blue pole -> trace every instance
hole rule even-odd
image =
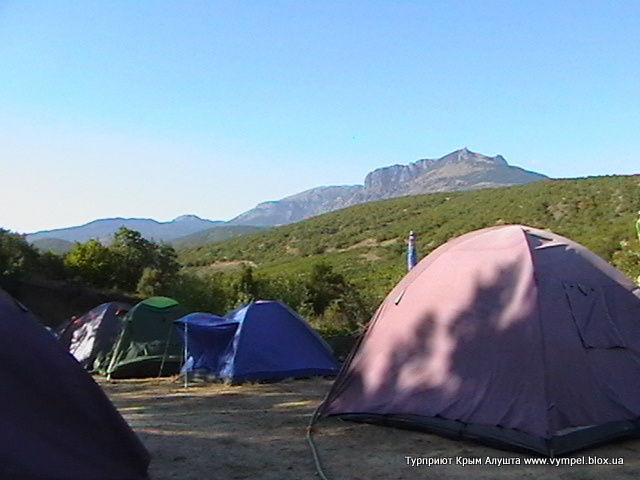
[[[188,322],[185,322],[185,326],[184,359],[184,364],[183,362],[184,368],[184,385],[186,389],[188,386],[188,372],[186,368],[186,366],[188,355]]]
[[[407,270],[409,271],[417,264],[417,260],[418,254],[417,256],[416,240],[416,236],[414,232],[410,231],[408,239],[407,262]]]

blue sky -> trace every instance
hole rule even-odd
[[[374,168],[440,156],[462,147],[489,155],[502,154],[509,163],[556,177],[639,173],[640,91],[640,2],[550,1],[177,1],[0,1],[0,163],[4,186],[0,190],[0,226],[21,232],[75,225],[106,216],[149,217],[164,221],[188,212],[212,219],[229,219],[262,201],[273,200],[319,185],[362,183],[366,173]]]

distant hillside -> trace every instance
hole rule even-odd
[[[145,238],[156,241],[169,241],[222,224],[223,222],[202,219],[194,215],[184,215],[167,222],[159,222],[155,220],[146,218],[116,218],[96,220],[80,226],[43,231],[32,233],[26,236],[27,241],[33,243],[38,240],[53,238],[70,242],[85,241],[94,238],[107,242],[115,232],[122,226],[141,232]]]
[[[230,224],[255,225],[280,225],[290,223],[331,211],[366,202],[409,195],[447,191],[469,190],[529,183],[547,178],[545,175],[510,166],[502,156],[491,157],[472,152],[465,148],[453,152],[438,159],[425,159],[406,165],[396,165],[377,169],[366,175],[364,185],[332,186],[315,188],[275,201],[264,202],[231,220]]]
[[[173,240],[171,243],[175,248],[185,248],[234,238],[263,230],[265,227],[252,226],[234,225],[220,225]]]
[[[42,252],[50,252],[59,254],[63,254],[70,250],[73,246],[73,242],[56,238],[42,238],[32,242],[33,246]]]
[[[257,265],[257,272],[271,275],[300,274],[308,271],[311,265],[320,260],[328,262],[360,287],[380,297],[404,274],[405,238],[410,229],[417,231],[419,252],[422,257],[449,239],[466,232],[497,224],[519,223],[550,230],[578,241],[608,260],[626,243],[636,242],[634,224],[640,205],[640,175],[631,175],[543,181],[521,186],[460,192],[449,192],[398,198],[358,205],[295,223],[223,242],[180,250],[179,258],[186,266],[206,269],[208,265],[243,260]]]

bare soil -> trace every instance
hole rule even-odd
[[[110,382],[99,377],[98,381],[151,453],[150,477],[154,480],[185,479],[312,479],[317,477],[311,452],[305,438],[307,425],[314,410],[330,387],[332,381],[324,379],[293,380],[279,383],[232,386],[221,384],[191,384],[187,389],[177,379],[121,380]],[[491,448],[468,441],[456,441],[429,434],[323,418],[314,429],[314,438],[328,479],[473,479],[599,479],[603,478],[640,479],[640,440],[624,440],[578,453],[564,460],[611,462],[607,465],[524,465],[526,459],[539,458]],[[444,459],[452,464],[428,466],[411,466],[411,458],[429,460]],[[456,462],[478,458],[481,464],[462,466]],[[498,461],[520,463],[516,465],[495,465]],[[610,464],[622,461],[622,465]]]

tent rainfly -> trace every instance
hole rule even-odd
[[[186,313],[176,300],[166,297],[151,297],[137,304],[125,316],[120,334],[109,355],[108,362],[105,373],[111,378],[150,377],[175,374],[179,372],[182,361],[182,341],[173,325],[174,320],[182,316]]]
[[[77,318],[67,323],[62,331],[58,332],[59,339],[63,346],[87,369],[91,371],[94,367],[99,368],[105,357],[112,348],[120,332],[123,316],[132,307],[128,304],[119,302],[110,302],[101,304]]]
[[[407,274],[382,303],[318,411],[319,417],[333,416],[434,432],[460,438],[474,439],[497,446],[549,455],[561,455],[620,437],[640,434],[640,289],[623,274],[582,245],[550,232],[519,225],[510,225],[484,229],[463,235],[436,249]]]
[[[0,398],[0,478],[27,480],[123,480],[146,480],[150,457],[147,451],[99,387],[81,365],[59,345],[57,341],[25,308],[0,289],[0,383],[2,387]]]
[[[337,374],[338,366],[329,347],[315,331],[298,315],[282,303],[275,301],[257,301],[236,310],[223,317],[202,313],[189,314],[176,322],[185,339],[190,356],[184,368],[186,374],[191,371],[210,377],[237,383],[248,381],[273,381],[291,377],[326,376]]]

